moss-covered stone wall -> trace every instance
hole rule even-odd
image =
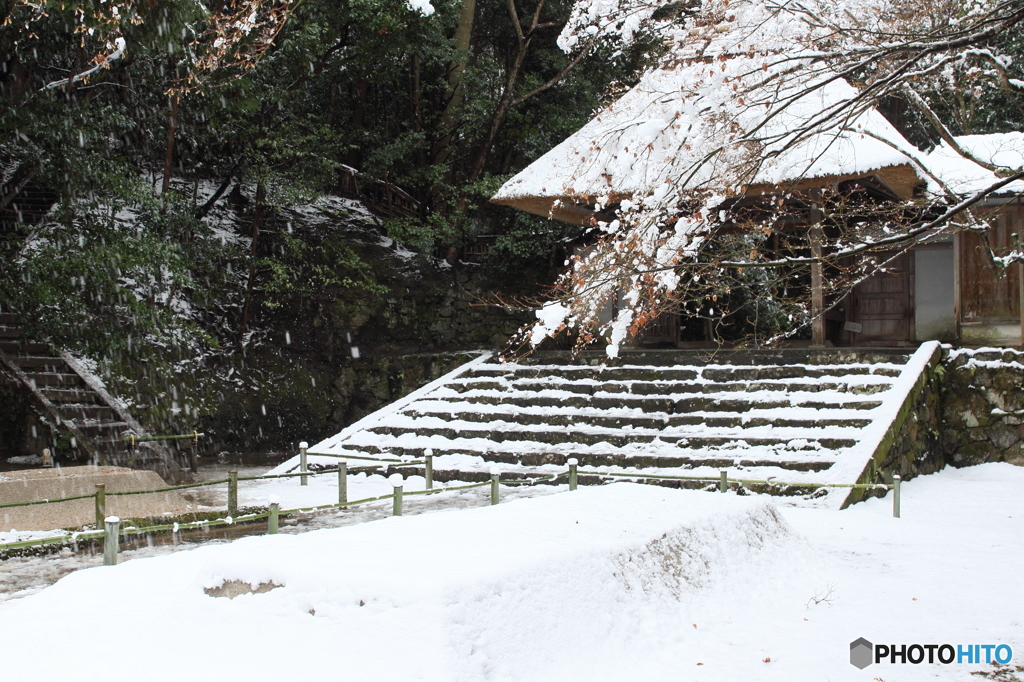
[[[937,425],[944,460],[954,466],[967,466],[986,462],[1003,461],[1024,466],[1024,353],[1009,349],[984,349],[979,351],[957,350],[948,352],[943,365],[943,384],[940,419]]]
[[[885,474],[877,476],[877,482],[891,482],[893,474],[898,474],[905,480],[921,475],[937,472],[945,466],[938,423],[942,413],[943,383],[945,372],[941,364],[929,372],[902,426],[890,442],[890,447],[877,468]]]
[[[1024,353],[1010,349],[953,349],[944,347],[940,360],[925,370],[923,381],[911,395],[912,404],[896,416],[895,431],[886,437],[858,481],[862,483],[891,483],[894,475],[899,474],[903,480],[937,471],[948,465],[959,467],[1001,461],[1024,466]],[[884,492],[854,490],[848,498],[848,504]]]

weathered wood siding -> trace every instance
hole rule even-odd
[[[1003,268],[997,267],[989,257],[986,240],[996,256],[1004,256],[1014,249],[1018,236],[1024,231],[1024,206],[1014,204],[1000,209],[993,221],[995,225],[984,235],[972,232],[964,232],[961,237],[960,259],[962,322],[1013,323],[1020,321],[1020,282],[1019,268],[1014,266]]]

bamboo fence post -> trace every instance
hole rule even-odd
[[[270,504],[268,523],[268,534],[277,534],[279,525],[279,501],[272,501]]]
[[[724,493],[728,492],[728,474],[727,470],[720,471],[719,492]]]
[[[95,516],[97,529],[102,528],[104,524],[104,520],[106,516],[105,509],[105,484],[95,484]]]
[[[190,468],[192,474],[198,473],[198,459],[197,446],[199,434],[194,430],[192,435],[190,453]]]
[[[104,560],[104,565],[109,566],[116,565],[118,560],[119,538],[119,529],[120,519],[116,516],[105,517]]]
[[[238,473],[235,469],[228,472],[228,500],[227,498],[228,515],[232,517],[237,516],[238,510]]]
[[[569,458],[567,462],[569,469],[569,490],[573,491],[577,489],[578,481],[578,472],[577,474],[578,460],[575,458]]]
[[[136,436],[133,432],[129,434],[128,463],[128,468],[134,468],[136,460]]]
[[[901,511],[900,507],[901,501],[900,499],[901,495],[901,476],[897,474],[893,476],[893,518],[901,518]]]
[[[347,462],[343,461],[340,461],[338,467],[338,499],[339,505],[343,505],[348,502],[347,489]]]
[[[433,450],[428,448],[424,451],[425,463],[425,487],[429,490],[433,488]]]
[[[389,479],[394,489],[393,496],[393,516],[402,516],[403,512],[403,492],[404,480],[401,474],[395,473]]]
[[[301,479],[300,484],[305,487],[308,483],[306,474],[308,470],[307,463],[307,450],[308,446],[307,442],[300,442],[299,446],[300,454],[300,471],[303,475],[299,478]]]
[[[490,495],[490,503],[492,506],[499,504],[499,496],[500,494],[499,489],[500,471],[496,468],[492,468],[490,471],[491,478]]]

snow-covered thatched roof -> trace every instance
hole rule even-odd
[[[996,182],[998,178],[994,172],[980,166],[954,149],[944,141],[925,157],[925,163],[931,172],[937,176],[949,190],[957,194],[966,195],[980,191]],[[980,161],[1009,170],[1024,168],[1024,131],[977,135],[955,136],[954,141],[962,150]],[[1001,189],[1000,195],[1024,193],[1024,181],[1016,181]]]
[[[669,63],[646,74],[638,85],[557,146],[503,185],[491,201],[578,224],[587,223],[593,213],[585,208],[597,202],[604,205],[635,195],[659,197],[676,184],[685,192],[718,191],[722,176],[737,175],[731,195],[748,195],[823,186],[846,180],[875,176],[900,198],[911,198],[916,187],[927,181],[905,151],[918,151],[875,109],[862,109],[854,116],[842,111],[859,92],[840,78],[813,83],[777,81],[745,92],[741,87],[751,68],[751,59],[736,59]],[[718,125],[719,110],[731,109]],[[831,111],[837,112],[835,119],[822,126]]]

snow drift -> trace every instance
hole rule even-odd
[[[687,602],[781,546],[793,538],[776,510],[763,500],[668,490],[632,484],[618,484],[476,509],[386,519],[357,526],[308,533],[247,538],[224,548],[209,548],[74,574],[41,594],[6,607],[0,630],[8,645],[24,636],[60,638],[71,656],[98,660],[109,643],[146,633],[146,642],[203,641],[224,654],[203,656],[204,664],[177,659],[174,678],[244,679],[338,679],[350,673],[361,679],[396,680],[565,679],[602,673],[603,661],[592,656],[595,642],[620,651],[618,662],[652,649],[666,634],[683,632]],[[134,679],[140,666],[152,664],[154,647],[117,648],[117,670],[85,664],[110,679]],[[281,586],[262,593],[221,599],[203,592],[228,581]],[[104,614],[101,632],[86,626],[97,619],[97,609]],[[337,669],[324,668],[323,660],[337,660]]]

